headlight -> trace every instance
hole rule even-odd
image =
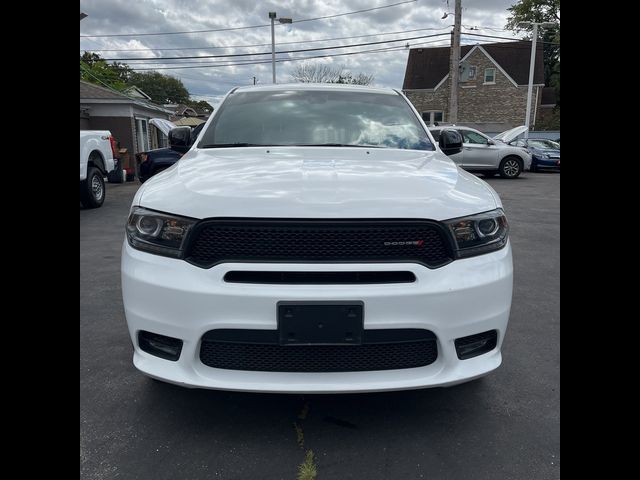
[[[506,245],[508,238],[508,231],[509,229],[506,217],[502,209],[498,209],[471,216],[458,218],[450,220],[444,222],[450,230],[456,242],[456,254],[457,258],[463,258],[482,254],[501,249]]]
[[[550,158],[551,157],[547,154],[541,153],[537,153],[533,155],[540,159],[545,159],[545,160]]]
[[[185,238],[196,220],[153,211],[135,206],[129,216],[126,229],[127,238],[130,245],[136,249],[160,255],[178,258],[182,255]]]

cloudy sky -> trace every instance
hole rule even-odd
[[[276,51],[338,46],[401,39],[446,33],[451,31],[453,15],[441,20],[444,13],[454,11],[454,0],[420,0],[371,11],[310,21],[303,20],[346,13],[398,3],[402,0],[80,0],[80,10],[88,15],[80,24],[80,51],[95,51],[105,58],[155,58],[149,61],[131,60],[124,61],[135,69],[152,68],[181,79],[194,98],[207,100],[215,106],[232,86],[253,84],[253,76],[259,83],[271,83],[271,64],[228,65],[232,64],[271,60],[270,54],[240,57],[172,60],[161,58],[174,57],[270,52],[270,30],[268,12],[276,10],[278,17],[290,17],[298,23],[275,26]],[[374,74],[374,85],[401,88],[408,54],[405,45],[430,47],[449,44],[449,35],[356,47],[281,54],[276,57],[282,59],[386,49],[376,52],[276,63],[278,83],[290,81],[293,70],[302,63],[342,66],[354,73]],[[507,8],[517,0],[462,0],[462,44],[484,43],[502,40],[465,36],[464,32],[514,38],[514,33],[503,30],[508,15]],[[165,35],[127,36],[138,34],[195,31],[193,30],[216,30],[220,31]],[[257,27],[228,30],[233,27]],[[184,68],[172,69],[180,64]]]

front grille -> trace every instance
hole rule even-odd
[[[412,329],[365,330],[362,345],[292,345],[282,346],[277,343],[277,331],[263,330],[214,330],[206,333],[202,340],[200,352],[200,361],[205,365],[216,368],[234,370],[280,372],[339,372],[372,371],[414,368],[429,365],[437,360],[437,344],[434,333],[426,330]]]
[[[405,262],[420,263],[432,268],[440,267],[453,259],[451,244],[444,228],[436,222],[421,220],[318,220],[212,219],[199,222],[192,231],[186,247],[185,259],[205,269],[221,262],[298,262]]]

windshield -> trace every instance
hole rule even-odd
[[[279,91],[237,92],[227,97],[198,144],[198,148],[214,148],[218,147],[294,145],[309,146],[348,146],[428,150],[436,150],[427,134],[405,100],[399,95],[362,92],[315,90],[283,90]]]
[[[533,140],[534,139],[529,139],[529,146],[537,148],[548,149],[560,149],[560,145],[557,143],[550,140],[537,139]]]

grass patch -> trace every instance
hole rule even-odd
[[[299,466],[298,471],[297,480],[315,480],[317,474],[317,470],[316,466],[314,462],[314,455],[312,450],[307,450],[305,457],[305,461]]]

